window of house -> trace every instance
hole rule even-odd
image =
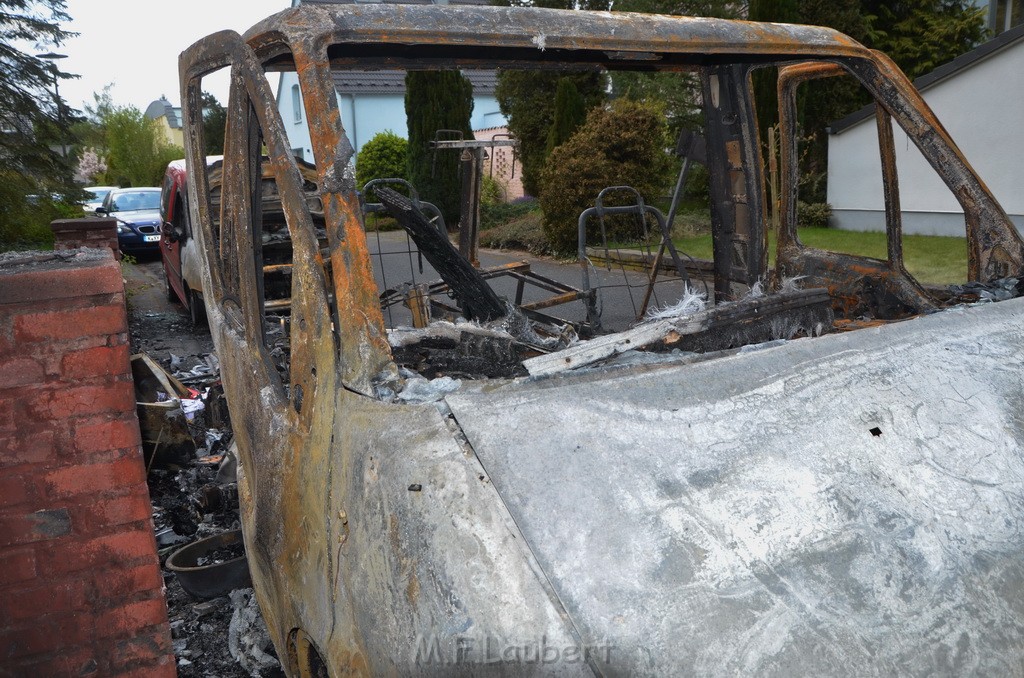
[[[299,84],[296,84],[291,86],[291,91],[293,114],[293,121],[297,123],[302,122],[302,104]]]
[[[996,35],[1004,32],[1018,25],[1024,21],[1024,0],[997,0],[989,6],[990,18],[990,27]]]

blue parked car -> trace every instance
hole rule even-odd
[[[117,226],[119,247],[122,252],[134,253],[159,252],[161,235],[160,195],[161,191],[158,187],[112,189],[105,198],[101,206],[96,209],[96,216],[109,216],[117,219]]]

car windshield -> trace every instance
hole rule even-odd
[[[112,197],[110,207],[110,212],[128,211],[150,209],[158,209],[160,202],[160,194],[159,190],[154,190],[150,191],[136,191],[121,193]]]
[[[92,197],[86,202],[102,202],[110,192],[111,189],[85,189]]]

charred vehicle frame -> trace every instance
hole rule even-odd
[[[192,222],[205,259],[203,292],[238,444],[243,530],[257,596],[277,647],[291,675],[510,673],[589,675],[755,672],[946,671],[968,662],[988,671],[1020,665],[1023,631],[1020,557],[1021,463],[1014,455],[958,460],[975,429],[949,430],[951,382],[892,361],[914,359],[928,336],[925,358],[957,359],[958,380],[992,378],[971,392],[984,405],[1019,381],[1021,311],[1017,302],[936,314],[892,325],[751,351],[726,350],[776,337],[779,324],[799,325],[806,336],[826,331],[833,315],[908,318],[956,302],[920,286],[903,267],[891,121],[903,128],[965,208],[970,280],[983,281],[1021,274],[1024,244],[1008,218],[905,76],[885,57],[830,29],[692,18],[511,8],[381,5],[293,7],[256,25],[245,36],[223,31],[194,44],[180,59]],[[487,68],[497,67],[695,72],[703,90],[712,199],[714,308],[578,343],[549,318],[532,317],[487,295],[484,277],[454,263],[442,286],[455,293],[465,319],[505,323],[433,322],[404,338],[444,358],[508,364],[508,374],[481,372],[422,401],[405,397],[417,378],[395,360],[409,346],[384,322],[331,68]],[[817,251],[800,244],[795,227],[794,89],[802,80],[851,74],[875,97],[884,177],[889,250],[885,261]],[[277,364],[262,279],[260,193],[264,166],[274,177],[292,246],[287,365]],[[752,69],[779,67],[784,175],[776,277],[768,271],[767,204],[750,83]],[[220,204],[213,203],[203,150],[201,78],[223,67],[232,71]],[[316,159],[316,195],[311,196],[293,156],[265,72],[296,71]],[[654,365],[602,366],[610,357],[645,346],[669,349],[687,342],[688,352]],[[381,200],[414,236],[440,232],[396,193]],[[830,455],[823,425],[839,436],[871,428],[855,455]],[[1023,440],[1020,425],[996,426],[1004,452]],[[919,389],[917,406],[892,392],[896,374]],[[310,209],[322,215],[327,247],[320,244]],[[783,277],[804,277],[803,290],[782,289]],[[752,298],[747,292],[767,280],[770,293]],[[1006,525],[981,523],[1000,510]],[[446,237],[431,239],[444,259]]]

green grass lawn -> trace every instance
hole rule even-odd
[[[945,285],[966,281],[967,259],[966,238],[908,235],[903,238],[905,263],[911,274],[924,284]],[[856,232],[825,228],[801,228],[798,234],[805,245],[825,250],[859,255],[882,259],[886,258],[886,238],[883,232]],[[481,245],[487,247],[521,249],[538,254],[548,253],[549,249],[541,225],[542,216],[538,208],[481,233]],[[694,258],[712,260],[712,244],[710,234],[675,237],[676,247]],[[676,232],[701,231],[710,228],[706,211],[685,210],[676,216]],[[770,234],[769,252],[770,264],[774,267],[775,251],[775,236]],[[636,248],[636,244],[610,243],[611,247]]]
[[[966,238],[933,236],[908,235],[903,238],[905,263],[910,273],[923,283],[942,285],[966,281],[967,271]],[[886,259],[886,238],[883,232],[855,232],[824,228],[802,228],[798,233],[803,244],[820,249]],[[698,259],[711,259],[713,254],[710,234],[676,238],[674,242],[679,249]],[[774,266],[775,252],[775,236],[770,234],[769,264]]]

